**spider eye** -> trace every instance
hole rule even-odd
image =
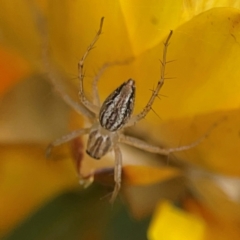
[[[135,98],[135,82],[133,79],[129,79],[129,80],[125,82],[109,95],[104,102],[101,108],[99,116],[99,120],[102,127],[110,131],[116,131],[122,128],[129,119],[130,118],[133,111]]]

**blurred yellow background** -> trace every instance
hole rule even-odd
[[[177,231],[175,225],[186,222],[186,236],[197,239],[239,239],[240,235],[240,191],[239,187],[240,165],[239,109],[240,105],[240,74],[238,69],[240,61],[240,4],[236,1],[191,1],[143,0],[139,1],[109,0],[94,1],[90,0],[59,1],[55,0],[18,0],[12,1],[2,0],[0,4],[0,132],[0,235],[6,239],[159,239],[163,236],[167,239],[185,239],[177,234],[167,234],[171,231]],[[128,131],[132,135],[165,147],[174,147],[189,144],[205,134],[217,123],[206,139],[195,148],[165,158],[123,146],[123,188],[118,200],[112,207],[108,202],[108,198],[99,199],[111,192],[112,171],[100,171],[95,177],[97,182],[85,191],[79,186],[72,144],[64,145],[55,149],[50,160],[45,160],[45,149],[48,143],[73,129],[85,126],[85,120],[71,110],[56,93],[49,80],[42,64],[41,34],[36,22],[36,9],[46,21],[50,43],[50,59],[59,77],[59,84],[77,101],[78,86],[77,73],[77,63],[97,31],[101,16],[105,17],[103,33],[87,60],[85,68],[85,83],[86,93],[91,99],[91,81],[104,63],[135,58],[128,64],[109,68],[98,83],[101,101],[124,81],[130,78],[136,79],[136,100],[135,113],[139,112],[146,104],[160,76],[160,62],[164,41],[169,31],[173,29],[173,36],[170,43],[167,59],[172,62],[167,65],[167,78],[161,92],[162,96],[154,104],[153,108],[159,117],[152,112],[144,120]],[[102,160],[98,162],[86,156],[84,146],[86,138],[79,140],[79,154],[83,156],[82,171],[86,174],[91,171],[113,166],[113,154],[108,155]],[[194,232],[189,214],[195,219],[201,231]],[[104,177],[111,178],[110,187]],[[162,229],[168,222],[170,228]],[[176,217],[180,210],[182,218]]]

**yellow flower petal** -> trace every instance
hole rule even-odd
[[[196,240],[200,240],[204,239],[205,225],[204,221],[202,219],[181,210],[167,202],[163,202],[158,205],[153,219],[148,232],[148,240],[157,240],[161,239],[172,240],[183,240],[187,239]]]
[[[181,174],[179,170],[170,167],[160,168],[145,166],[134,166],[128,165],[123,168],[123,180],[124,184],[137,185],[147,185],[152,184],[166,180],[168,180]]]
[[[1,174],[0,189],[1,193],[0,204],[0,227],[1,233],[5,233],[13,227],[29,214],[41,205],[45,201],[65,190],[78,185],[76,174],[72,165],[71,161],[52,161],[46,162],[44,154],[44,147],[42,147],[31,145],[22,145],[9,145],[1,146],[0,156],[1,158],[0,170]]]
[[[140,2],[135,0],[136,1],[127,1],[121,0],[121,5],[127,29],[134,55],[138,56],[140,54],[149,49],[153,48],[161,42],[163,38],[170,29],[175,29],[182,21],[181,17],[182,15],[183,5],[182,1],[172,1],[164,0],[157,3],[153,0],[147,1],[145,0]]]
[[[212,111],[231,109],[239,107],[240,103],[239,94],[240,87],[238,65],[240,61],[240,50],[238,41],[240,24],[238,24],[240,11],[235,9],[225,8],[214,9],[197,16],[174,31],[168,50],[167,61],[175,60],[167,65],[167,73],[166,77],[176,77],[166,81],[160,93],[168,98],[163,97],[161,101],[156,100],[153,108],[161,117],[165,121],[170,119],[193,116],[197,114],[208,113]],[[137,80],[137,99],[136,103],[139,111],[145,104],[152,93],[146,89],[152,89],[156,82],[160,76],[160,65],[158,60],[162,55],[163,44],[160,41],[159,45],[141,55],[134,64],[132,76]],[[156,122],[156,118],[153,113],[148,115],[147,119]]]
[[[190,144],[198,139],[208,133],[208,137],[204,138],[202,142],[198,146],[182,152],[172,154],[180,160],[180,159],[189,161],[210,170],[214,172],[236,176],[240,176],[240,165],[239,161],[240,151],[239,146],[240,142],[239,133],[239,121],[240,123],[239,109],[236,110],[215,112],[194,117],[195,118],[184,118],[167,121],[152,132],[156,139],[159,139],[159,134],[163,140],[165,147],[176,147]]]
[[[215,239],[222,240],[229,239],[234,240],[238,240],[240,237],[239,221],[237,221],[234,219],[224,218],[223,216],[219,217],[219,212],[221,215],[222,205],[220,208],[218,214],[215,214],[208,209],[205,205],[201,205],[197,202],[194,200],[189,198],[185,200],[184,204],[184,208],[191,213],[199,217],[204,218],[204,219],[206,223],[206,229],[205,236],[204,240],[210,240]]]

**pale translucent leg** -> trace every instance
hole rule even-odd
[[[227,119],[226,117],[223,117],[213,124],[210,127],[204,134],[195,141],[191,142],[190,144],[177,147],[173,148],[166,148],[168,149],[160,148],[160,147],[149,144],[146,142],[133,137],[128,136],[124,134],[120,134],[119,138],[119,142],[127,144],[146,151],[163,155],[168,155],[171,153],[183,151],[188,150],[197,146],[198,145],[208,137],[211,133],[219,124]]]
[[[86,51],[81,59],[78,64],[78,70],[79,88],[79,96],[82,103],[88,109],[96,114],[98,114],[99,110],[100,110],[99,106],[96,105],[90,102],[86,97],[84,93],[83,83],[84,77],[83,69],[85,60],[87,57],[89,53],[93,48],[95,44],[101,35],[104,18],[102,17],[100,22],[100,26],[98,31],[96,35],[91,43],[88,47]]]
[[[48,75],[51,83],[54,87],[54,89],[67,104],[78,113],[86,117],[92,122],[95,120],[96,114],[91,111],[85,107],[86,106],[80,104],[72,99],[64,90],[59,84],[59,83],[55,78],[54,74],[52,73],[53,71],[48,68],[49,72],[49,74]]]
[[[164,83],[165,75],[165,70],[167,62],[166,59],[167,54],[167,50],[169,43],[169,41],[172,35],[173,31],[170,31],[169,35],[168,35],[167,39],[164,44],[163,55],[161,64],[162,64],[160,80],[158,82],[156,89],[154,90],[152,95],[150,99],[144,109],[138,114],[132,117],[126,125],[125,127],[128,127],[133,125],[137,122],[144,118],[148,113],[151,109],[154,102],[159,93],[160,90]]]
[[[62,144],[70,141],[82,135],[89,133],[90,129],[91,128],[83,128],[85,129],[81,129],[73,131],[72,132],[57,139],[48,146],[46,150],[46,157],[49,157],[51,153],[53,147],[58,146]]]
[[[50,62],[49,49],[49,33],[47,27],[46,19],[38,8],[33,2],[29,1],[29,5],[31,8],[33,14],[33,18],[35,21],[36,26],[40,34],[41,50],[41,58],[43,67],[43,71],[47,72],[50,83],[52,84],[54,88],[60,95],[65,102],[77,112],[80,114],[92,119],[95,117],[95,114],[88,109],[84,106],[79,104],[76,102],[65,92],[63,87],[61,87],[56,73],[57,71],[52,65]]]
[[[205,139],[206,139],[209,134],[209,132],[207,133],[195,141],[191,143],[188,145],[181,146],[174,148],[166,148],[168,149],[160,148],[160,147],[149,144],[146,142],[133,137],[128,136],[121,134],[119,140],[122,143],[124,143],[135,147],[148,152],[155,153],[163,155],[169,155],[170,153],[184,151],[192,148],[198,145]]]
[[[115,200],[120,190],[121,186],[121,182],[122,166],[122,156],[121,151],[118,145],[117,144],[114,148],[115,158],[114,178],[115,183],[114,190],[111,197],[110,201],[112,204]]]
[[[110,67],[118,66],[120,65],[124,65],[128,64],[134,60],[134,57],[132,57],[127,59],[126,59],[122,61],[115,61],[106,63],[101,67],[96,75],[93,80],[93,103],[98,106],[99,106],[100,108],[101,104],[99,96],[98,87],[97,85],[99,80],[106,70]]]

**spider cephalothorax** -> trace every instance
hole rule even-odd
[[[135,98],[135,81],[131,79],[128,80],[128,81],[124,83],[106,98],[101,107],[99,115],[99,121],[102,127],[112,132],[119,130],[127,123],[131,116],[133,111]]]

